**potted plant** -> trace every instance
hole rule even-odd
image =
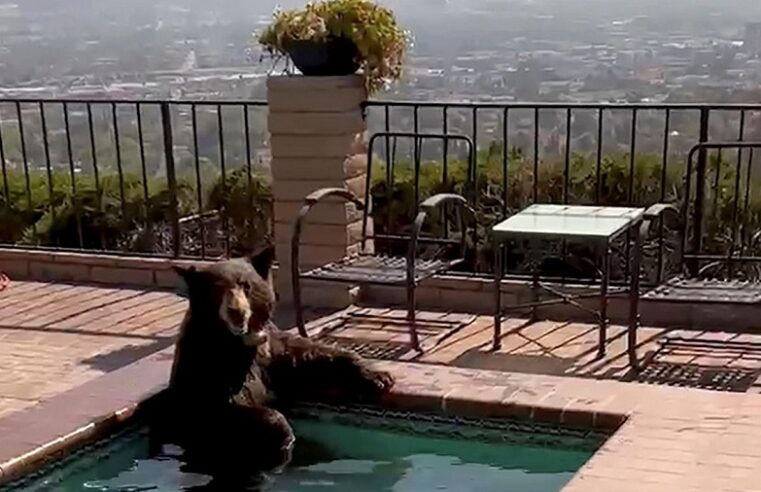
[[[407,45],[407,33],[400,28],[392,11],[369,0],[324,0],[316,3],[309,3],[302,9],[275,12],[272,23],[259,35],[259,43],[272,55],[287,56],[304,75],[324,76],[331,75],[350,75],[362,69],[368,91],[372,93],[400,77],[403,58]]]

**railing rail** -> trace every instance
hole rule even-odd
[[[188,256],[212,257],[255,247],[254,241],[265,240],[272,232],[267,153],[266,102],[258,101],[41,99],[0,99],[0,165],[3,173],[0,201],[0,244],[8,246],[50,247],[150,254],[175,257]],[[209,221],[208,211],[218,210],[218,220]],[[190,216],[201,216],[203,220],[185,220]]]
[[[160,255],[211,257],[253,247],[252,242],[272,234],[272,203],[267,166],[266,102],[260,101],[216,100],[164,100],[18,98],[0,100],[0,244]],[[761,104],[640,103],[372,101],[365,105],[370,132],[410,134],[436,133],[465,135],[477,148],[475,176],[481,239],[469,270],[489,272],[492,256],[488,250],[488,225],[534,202],[648,206],[656,202],[672,202],[688,213],[686,257],[705,265],[712,258],[729,258],[723,276],[749,275],[740,265],[760,263],[761,179],[759,152],[752,149],[698,149],[693,170],[686,157],[693,145],[710,141],[761,141]],[[459,143],[385,137],[377,140],[375,161],[386,166],[386,189],[373,182],[375,234],[395,235],[398,227],[413,222],[414,202],[403,213],[392,203],[413,196],[421,199],[434,192],[457,191],[466,181],[467,150]]]
[[[488,234],[488,226],[534,202],[644,206],[659,202],[670,202],[686,210],[686,228],[682,233],[691,249],[685,252],[687,258],[725,258],[730,269],[711,273],[718,276],[758,276],[744,268],[733,269],[731,265],[755,263],[747,259],[761,257],[758,241],[753,240],[761,226],[761,180],[758,156],[752,146],[729,148],[698,147],[694,166],[687,162],[692,146],[710,141],[761,141],[761,104],[524,102],[369,101],[365,104],[371,131],[398,132],[442,132],[466,135],[478,145],[477,181],[481,195],[480,222]],[[446,146],[430,146],[421,150],[417,142],[405,143],[390,139],[381,150],[389,176],[404,175],[411,161],[438,165],[437,173],[428,172],[429,183],[416,177],[414,195],[425,197],[427,193],[457,186],[461,178],[453,177],[453,163],[463,159],[462,151]],[[481,265],[470,265],[474,270],[491,269],[488,235],[482,232]],[[385,232],[406,220],[396,220],[397,224],[385,224],[376,205],[376,229]],[[660,256],[653,263],[661,266],[665,260]]]

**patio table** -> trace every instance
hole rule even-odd
[[[536,307],[564,303],[594,314],[597,318],[599,327],[598,358],[605,357],[608,321],[608,300],[611,296],[609,285],[610,277],[611,244],[624,236],[628,242],[630,256],[627,261],[628,269],[623,290],[629,294],[628,354],[631,367],[636,370],[638,366],[636,350],[639,319],[639,272],[642,254],[638,229],[643,220],[645,210],[641,208],[594,206],[577,206],[542,204],[536,204],[529,207],[494,226],[492,230],[495,259],[494,292],[495,305],[493,346],[495,351],[501,349],[501,327],[503,315],[508,311],[531,309],[531,320],[535,319]],[[578,301],[588,295],[566,293],[548,282],[540,281],[537,258],[531,258],[532,277],[531,288],[533,295],[532,301],[503,308],[501,286],[504,275],[504,264],[505,246],[509,241],[522,239],[531,242],[546,240],[553,241],[569,241],[591,243],[602,257],[600,272],[599,310],[592,310]],[[540,290],[548,292],[556,298],[540,301],[537,296]],[[542,254],[529,246],[529,255],[535,257]]]

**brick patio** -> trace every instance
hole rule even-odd
[[[14,282],[9,289],[0,293],[0,418],[16,410],[20,410],[134,362],[142,357],[172,345],[174,335],[186,308],[186,302],[172,293],[156,290],[142,290],[104,286],[33,282]]]
[[[144,290],[92,284],[14,282],[13,287],[0,295],[0,418],[91,380],[171,345],[187,305],[185,300],[168,291],[153,289]],[[596,326],[587,324],[541,321],[528,326],[523,319],[506,319],[503,329],[503,347],[497,354],[491,351],[492,322],[490,317],[451,313],[422,312],[420,331],[426,353],[414,361],[473,369],[483,369],[522,373],[627,381],[632,379],[626,362],[624,328],[615,326],[610,328],[608,354],[602,361],[595,358],[597,337]],[[676,331],[645,327],[640,330],[639,354],[647,363],[644,376],[650,376],[647,382],[706,387],[681,380],[673,374],[681,367],[698,367],[717,372],[717,377],[744,376],[743,381],[727,380],[721,389],[755,392],[761,390],[758,380],[761,369],[761,335],[714,332]],[[335,328],[335,319],[347,310],[320,318],[310,324],[312,331],[330,331],[329,339],[359,349],[368,355],[383,359],[410,360],[406,324],[390,321],[404,316],[404,311],[364,308],[365,320],[347,322]],[[659,339],[666,333],[677,334],[701,343],[657,352]],[[747,343],[737,347],[711,347],[710,341],[730,341]],[[662,369],[669,365],[670,373]]]
[[[663,490],[738,491],[761,490],[755,471],[761,467],[761,453],[756,444],[761,438],[761,396],[757,396],[757,374],[761,369],[761,354],[751,343],[761,343],[761,336],[729,333],[682,332],[699,343],[656,353],[657,341],[667,330],[643,327],[640,334],[640,357],[650,355],[654,363],[687,364],[715,370],[744,369],[754,375],[745,388],[728,388],[746,393],[678,388],[669,385],[624,383],[633,376],[627,374],[622,327],[611,328],[608,356],[603,360],[595,361],[596,327],[581,323],[539,322],[527,327],[522,319],[506,320],[503,349],[497,353],[490,352],[491,323],[489,318],[455,313],[420,312],[421,334],[427,353],[412,363],[399,361],[409,358],[406,326],[397,320],[404,312],[385,309],[351,308],[365,317],[340,324],[336,321],[348,310],[313,319],[309,327],[334,341],[370,350],[383,344],[400,349],[385,353],[386,360],[377,363],[395,373],[399,382],[388,404],[413,409],[440,409],[453,414],[524,418],[575,425],[614,428],[626,422],[567,486],[568,491],[659,491]],[[187,302],[170,292],[150,288],[143,290],[91,284],[15,282],[0,297],[0,473],[14,474],[24,470],[20,455],[30,456],[53,440],[59,446],[76,436],[94,432],[91,422],[109,415],[128,416],[140,399],[161,389],[166,383],[172,352],[171,346]],[[715,340],[743,342],[732,349],[710,346]]]
[[[492,317],[428,311],[419,313],[421,337],[427,353],[412,360],[406,346],[409,340],[406,324],[388,320],[403,318],[405,311],[385,309],[351,308],[311,323],[312,332],[328,332],[331,339],[355,348],[375,358],[404,360],[474,369],[624,381],[639,380],[650,383],[744,392],[759,392],[761,371],[761,335],[710,331],[678,330],[644,327],[639,330],[638,354],[646,368],[639,376],[630,372],[626,351],[626,332],[623,326],[610,326],[608,336],[608,350],[605,358],[597,359],[597,326],[592,324],[550,321],[539,321],[528,325],[527,319],[515,318],[503,322],[503,346],[496,354],[491,348],[493,325]],[[349,321],[336,327],[335,318],[351,312],[360,312],[364,318]],[[661,348],[659,342],[667,336],[686,339],[684,343],[671,343]],[[389,344],[400,349],[382,352],[374,347]]]

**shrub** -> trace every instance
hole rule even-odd
[[[0,242],[78,248],[80,230],[84,247],[91,249],[119,249],[142,252],[170,252],[167,237],[170,233],[171,202],[165,179],[149,179],[147,201],[141,179],[132,174],[124,174],[124,204],[117,175],[102,176],[98,188],[90,175],[77,176],[77,194],[72,193],[70,175],[64,172],[53,172],[52,188],[45,173],[30,173],[28,186],[23,173],[8,172],[8,194],[0,193]],[[477,187],[467,185],[468,167],[465,160],[452,156],[448,163],[448,180],[442,180],[443,163],[432,161],[422,163],[419,178],[419,200],[439,192],[454,192],[478,197],[477,215],[479,246],[471,249],[471,262],[464,268],[490,271],[492,254],[489,233],[492,224],[532,203],[535,185],[539,202],[563,203],[565,191],[565,161],[559,157],[540,161],[538,179],[534,183],[534,161],[515,148],[509,150],[507,184],[505,189],[503,171],[503,148],[496,144],[477,152]],[[630,156],[624,152],[604,156],[601,162],[599,188],[595,155],[573,154],[568,165],[567,203],[646,206],[663,200],[680,204],[685,200],[683,168],[670,166],[661,190],[662,156],[638,153],[634,160],[634,180],[630,181]],[[746,244],[745,254],[759,254],[750,237],[755,231],[753,224],[761,223],[761,187],[758,180],[736,182],[735,164],[714,157],[709,161],[705,205],[705,252],[725,255],[732,245]],[[245,253],[271,237],[272,195],[269,180],[254,174],[250,180],[245,169],[230,171],[224,183],[218,175],[206,175],[203,182],[205,210],[219,210],[223,223],[215,233],[218,240],[229,227],[233,254]],[[391,187],[386,181],[385,164],[374,168],[371,189],[375,230],[378,234],[405,234],[413,223],[416,203],[414,168],[412,162],[396,162]],[[196,213],[198,200],[193,173],[178,178],[178,215],[187,216]],[[440,234],[442,221],[427,223],[427,232]],[[405,249],[393,250],[389,245],[385,251],[403,254]],[[450,215],[449,224],[457,224],[456,217]],[[739,185],[740,197],[734,192]]]
[[[46,173],[30,173],[28,182],[30,193],[27,193],[27,180],[22,173],[8,172],[8,195],[0,192],[0,242],[4,243],[79,248],[81,235],[81,246],[86,249],[122,250],[136,252],[168,253],[172,251],[171,234],[172,200],[165,179],[148,179],[146,197],[142,179],[137,175],[127,174],[123,176],[123,201],[119,178],[115,175],[102,176],[97,186],[92,175],[78,176],[76,180],[76,194],[72,191],[70,175],[64,172],[52,172],[52,195]],[[202,186],[207,192],[203,198],[206,210],[217,209],[230,220],[234,238],[243,243],[253,238],[266,237],[269,232],[270,202],[269,187],[262,177],[252,176],[251,196],[247,195],[248,182],[246,170],[237,170],[229,175],[226,189],[218,178]],[[176,192],[178,208],[176,212],[179,217],[186,217],[197,212],[197,195],[191,175],[178,179]],[[239,244],[232,244],[235,249],[249,249]]]

